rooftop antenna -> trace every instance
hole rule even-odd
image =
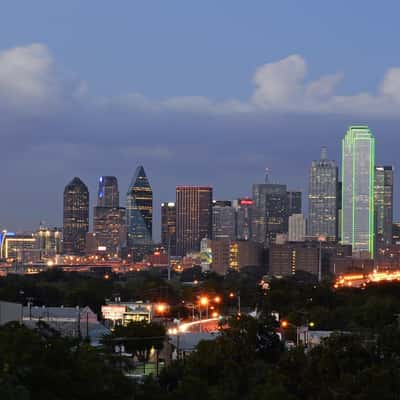
[[[327,147],[325,146],[323,146],[321,150],[321,160],[327,160]]]
[[[267,166],[265,169],[265,183],[268,184],[269,184],[269,176],[270,170]]]

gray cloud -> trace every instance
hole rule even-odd
[[[398,158],[396,150],[400,143],[396,120],[400,95],[400,69],[389,69],[376,93],[361,93],[350,96],[339,96],[335,88],[344,75],[335,73],[307,82],[307,63],[299,54],[258,68],[253,79],[254,91],[249,99],[231,99],[215,101],[206,97],[186,96],[154,100],[139,93],[128,93],[112,97],[93,96],[86,82],[66,77],[46,47],[40,43],[0,52],[0,158],[3,170],[2,179],[3,190],[0,199],[0,228],[16,229],[35,228],[41,219],[55,225],[61,223],[62,192],[65,184],[77,174],[90,186],[93,205],[98,175],[113,174],[119,178],[122,199],[137,164],[144,164],[154,189],[156,216],[159,202],[174,199],[174,189],[176,184],[212,184],[217,198],[229,198],[250,194],[252,182],[262,182],[265,165],[270,168],[273,180],[287,183],[291,187],[306,190],[309,161],[318,157],[321,145],[328,145],[332,158],[339,159],[340,141],[349,123],[356,122],[368,115],[368,120],[378,139],[378,160],[389,163]]]

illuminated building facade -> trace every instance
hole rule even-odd
[[[269,274],[277,277],[293,275],[300,271],[307,272],[317,276],[318,275],[319,261],[319,247],[314,243],[303,242],[305,243],[302,243],[271,244],[269,251]]]
[[[125,212],[125,208],[113,207],[94,207],[93,226],[93,231],[96,241],[97,250],[103,251],[109,257],[116,257],[120,255],[121,249],[126,243]]]
[[[13,262],[24,264],[31,262],[39,261],[40,257],[37,245],[37,241],[36,237],[32,234],[17,234],[10,232],[4,232],[2,236],[1,255],[1,259],[7,260]]]
[[[98,190],[97,205],[94,209],[93,218],[93,233],[90,237],[91,243],[89,254],[100,252],[108,257],[118,257],[121,252],[121,248],[126,245],[125,209],[119,206],[119,194],[117,178],[112,176],[101,176],[99,179],[99,185]]]
[[[177,232],[177,255],[183,256],[192,251],[199,251],[201,238],[211,238],[212,230],[212,188],[208,186],[177,186],[176,191],[176,210]]]
[[[165,202],[161,204],[161,241],[162,245],[168,252],[170,256],[176,256],[176,206],[174,202]]]
[[[211,240],[212,262],[211,270],[220,275],[225,275],[229,269],[238,270],[245,267],[252,266],[262,266],[263,262],[264,250],[262,245],[249,241]]]
[[[102,176],[99,178],[98,195],[97,206],[100,207],[119,208],[119,197],[118,182],[116,177],[112,176]]]
[[[44,226],[40,226],[39,230],[35,234],[37,242],[37,246],[39,253],[39,258],[42,260],[50,258],[62,253],[62,233],[61,229],[55,228],[49,228]]]
[[[89,192],[87,187],[80,178],[76,177],[65,187],[64,194],[63,219],[63,248],[64,254],[75,255],[83,255],[85,252],[86,237],[89,227]]]
[[[128,238],[128,246],[132,248],[139,246],[152,246],[153,199],[153,195],[151,187],[145,172],[143,166],[138,166],[132,180],[127,193],[126,215]]]
[[[321,159],[318,161],[312,161],[309,178],[309,196],[308,200],[309,207],[308,230],[307,235],[314,238],[323,237],[332,240],[337,240],[338,226],[338,169],[335,161],[328,160],[326,149],[324,146],[321,153]]]
[[[306,220],[303,214],[293,214],[289,216],[288,240],[288,241],[293,242],[302,242],[305,240],[306,228]]]
[[[236,236],[236,219],[235,210],[232,206],[231,201],[218,201],[214,200],[212,208],[212,240],[235,240]]]
[[[251,237],[251,224],[252,218],[253,200],[248,198],[241,198],[243,199],[234,200],[232,203],[236,213],[236,238],[239,240],[249,240]]]
[[[373,258],[375,249],[375,210],[374,192],[375,186],[375,139],[370,129],[366,126],[350,126],[342,142],[342,189],[341,240],[343,244],[352,244],[353,253],[365,257]]]
[[[375,222],[375,233],[376,247],[379,248],[389,246],[392,242],[393,207],[393,192],[394,172],[392,166],[376,166],[375,171],[375,213],[376,217]]]
[[[294,214],[301,214],[302,212],[302,192],[300,191],[289,191],[287,192],[288,204],[288,215],[290,216]]]
[[[392,244],[400,244],[400,222],[394,222],[392,226]]]
[[[253,197],[254,205],[252,219],[252,237],[253,241],[264,244],[269,244],[274,242],[277,234],[288,232],[288,218],[289,214],[288,207],[288,198],[286,185],[274,184],[267,183],[265,184],[253,184]]]

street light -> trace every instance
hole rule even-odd
[[[282,320],[281,319],[280,324],[281,329],[285,329],[289,327],[292,327],[296,329],[296,344],[298,347],[300,340],[300,334],[304,332],[304,342],[306,346],[308,343],[308,331],[310,327],[311,329],[315,327],[315,323],[313,321],[307,322],[305,326],[298,326],[286,320]]]
[[[237,298],[238,304],[237,302],[238,310],[238,315],[242,314],[241,313],[241,302],[240,291],[236,292],[238,293],[231,292],[230,291],[229,296],[231,299],[234,299],[236,296]]]
[[[201,297],[200,298],[200,302],[199,300],[200,306],[206,307],[206,317],[208,320],[208,309],[209,301],[208,297],[203,296]],[[200,315],[200,320],[202,319],[201,312],[201,307],[199,307]]]
[[[160,303],[156,305],[156,309],[157,313],[163,314],[167,309],[167,305],[164,303]]]

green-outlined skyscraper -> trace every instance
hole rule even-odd
[[[374,256],[375,232],[374,221],[375,217],[374,212],[375,159],[375,139],[371,131],[367,126],[362,125],[360,126],[350,126],[342,142],[342,204],[341,239],[343,244],[351,244],[353,249],[353,253],[361,255],[367,255],[372,259]]]

